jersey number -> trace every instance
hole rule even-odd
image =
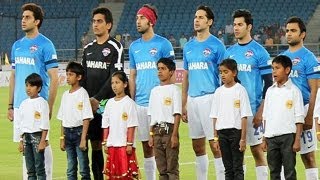
[[[312,142],[313,139],[311,131],[307,131],[306,133],[304,132],[302,132],[301,138],[303,139],[303,143],[306,144],[306,139],[308,142]]]
[[[262,124],[257,128],[255,128],[254,135],[259,135],[259,134],[264,132],[263,124]]]

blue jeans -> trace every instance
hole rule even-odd
[[[40,142],[41,138],[42,132],[36,132],[34,133],[24,133],[24,154],[26,162],[27,172],[28,176],[28,180],[45,180],[46,178],[44,155],[44,151],[40,152],[38,152],[38,146]]]
[[[88,148],[84,151],[82,151],[79,147],[81,141],[82,127],[83,126],[78,126],[80,127],[68,128],[64,128],[65,142],[65,147],[67,154],[67,159],[68,163],[67,174],[68,180],[77,180],[77,170],[78,161],[79,159],[80,172],[80,176],[81,174],[83,180],[88,179],[90,180],[90,172],[89,163],[88,152]]]

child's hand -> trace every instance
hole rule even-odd
[[[244,152],[246,149],[246,141],[241,139],[239,143],[239,147],[240,145],[239,150],[240,152]]]
[[[24,150],[24,148],[23,141],[20,141],[18,148],[19,153],[20,152],[23,152]]]
[[[65,141],[66,140],[62,139],[60,141],[60,149],[63,151],[65,151]]]
[[[46,146],[46,142],[44,141],[40,141],[39,145],[38,146],[38,152],[43,152]]]
[[[126,151],[128,155],[131,155],[132,153],[132,145],[127,145],[126,147]]]
[[[105,144],[104,146],[104,150],[105,154],[108,154],[108,148]]]
[[[263,139],[262,144],[262,149],[265,153],[267,150],[267,143],[265,139]]]
[[[153,147],[154,145],[153,136],[149,136],[149,140],[148,143],[149,147]]]
[[[293,146],[293,151],[295,152],[299,152],[300,150],[300,141],[299,140],[295,140]]]
[[[213,142],[213,147],[214,151],[219,151],[220,149],[219,143],[220,142],[217,141]]]
[[[86,151],[87,149],[86,143],[86,139],[82,139],[80,142],[79,148],[83,151]]]
[[[171,148],[175,148],[179,145],[179,141],[178,136],[174,135],[172,135],[171,138]]]
[[[182,110],[182,121],[186,123],[188,123],[188,120],[187,111],[185,107],[183,107]]]

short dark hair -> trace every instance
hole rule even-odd
[[[214,23],[214,14],[210,7],[203,5],[201,5],[197,7],[197,11],[200,10],[202,10],[206,12],[206,17],[210,20],[211,19]],[[211,29],[212,24],[210,27]]]
[[[298,23],[298,25],[300,29],[301,33],[304,32],[306,32],[306,27],[304,23],[301,18],[297,17],[298,16],[295,16],[291,17],[287,20],[286,25],[290,23]]]
[[[169,70],[170,71],[174,71],[176,70],[176,66],[175,62],[171,59],[167,58],[162,58],[158,60],[157,65],[160,63],[163,63]]]
[[[152,10],[155,16],[157,20],[158,18],[158,12],[157,8],[153,5],[149,4],[145,4],[141,7],[145,7],[151,10],[151,12]]]
[[[36,73],[34,73],[30,74],[30,75],[26,77],[25,82],[25,84],[30,84],[32,86],[40,87],[40,91],[39,89],[40,92],[43,85],[43,82],[41,77],[40,75]]]
[[[108,8],[104,7],[98,7],[94,9],[92,13],[92,19],[96,14],[100,14],[104,15],[105,19],[106,24],[107,23],[111,23],[111,28],[108,30],[109,34],[113,26],[113,17],[111,12]]]
[[[234,20],[236,18],[243,17],[244,19],[246,24],[249,25],[249,24],[253,25],[253,19],[250,11],[246,9],[239,9],[234,11],[232,16]]]
[[[82,65],[81,64],[74,61],[70,61],[72,62],[69,62],[66,68],[66,72],[70,71],[71,72],[75,73],[77,75],[81,75],[83,79],[84,73],[84,69]]]
[[[236,72],[236,76],[234,78],[235,82],[240,83],[242,82],[238,79],[237,75],[238,75],[237,63],[234,59],[226,58],[228,59],[224,59],[219,65],[219,66],[223,66],[232,71],[232,72]]]
[[[280,56],[276,56],[272,61],[272,63],[275,63],[280,64],[285,68],[289,67],[291,72],[292,67],[292,63],[291,59],[287,56],[283,55],[278,55]]]
[[[24,4],[21,8],[23,12],[28,10],[33,12],[33,17],[34,15],[35,20],[40,20],[39,24],[37,26],[39,30],[41,26],[44,18],[44,12],[41,6],[38,5],[34,3],[26,3],[28,4]]]

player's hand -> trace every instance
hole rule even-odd
[[[40,142],[37,149],[39,153],[40,152],[43,152],[45,150],[46,146],[46,142],[44,141],[40,141]]]
[[[293,152],[299,152],[300,150],[300,140],[295,140],[294,144],[293,145]]]
[[[19,152],[23,152],[24,150],[23,140],[22,142],[21,140],[18,146],[18,150]]]
[[[104,146],[104,150],[105,154],[108,154],[108,148],[105,144]]]
[[[175,148],[178,147],[179,143],[179,139],[177,135],[172,135],[171,138],[171,148]]]
[[[132,153],[132,149],[133,149],[132,145],[127,145],[126,149],[126,153],[129,155],[133,154]]]
[[[184,123],[188,123],[188,119],[187,110],[184,106],[182,109],[182,120]]]
[[[7,116],[7,118],[11,121],[15,120],[14,119],[14,110],[12,109],[8,109]]]
[[[267,150],[267,143],[265,139],[262,141],[262,149],[265,153]]]
[[[217,141],[215,142],[213,142],[213,147],[214,151],[220,151],[220,149],[219,142]]]
[[[239,149],[240,152],[244,152],[246,149],[246,141],[244,140],[240,140],[239,145],[240,146]]]
[[[86,139],[82,139],[80,142],[79,148],[83,151],[86,151],[87,150]]]
[[[254,128],[258,128],[262,123],[262,114],[256,113],[256,114],[253,119],[252,121],[253,125]]]
[[[99,101],[92,97],[90,98],[90,102],[92,109],[93,113],[97,113],[96,112],[99,107]]]
[[[312,129],[313,125],[313,119],[312,115],[311,117],[307,115],[305,118],[305,123],[303,125],[303,130],[307,130]]]
[[[153,135],[152,137],[150,134],[148,143],[149,147],[153,147],[154,145]]]
[[[65,151],[65,141],[66,140],[62,139],[60,141],[60,149],[63,151]]]

